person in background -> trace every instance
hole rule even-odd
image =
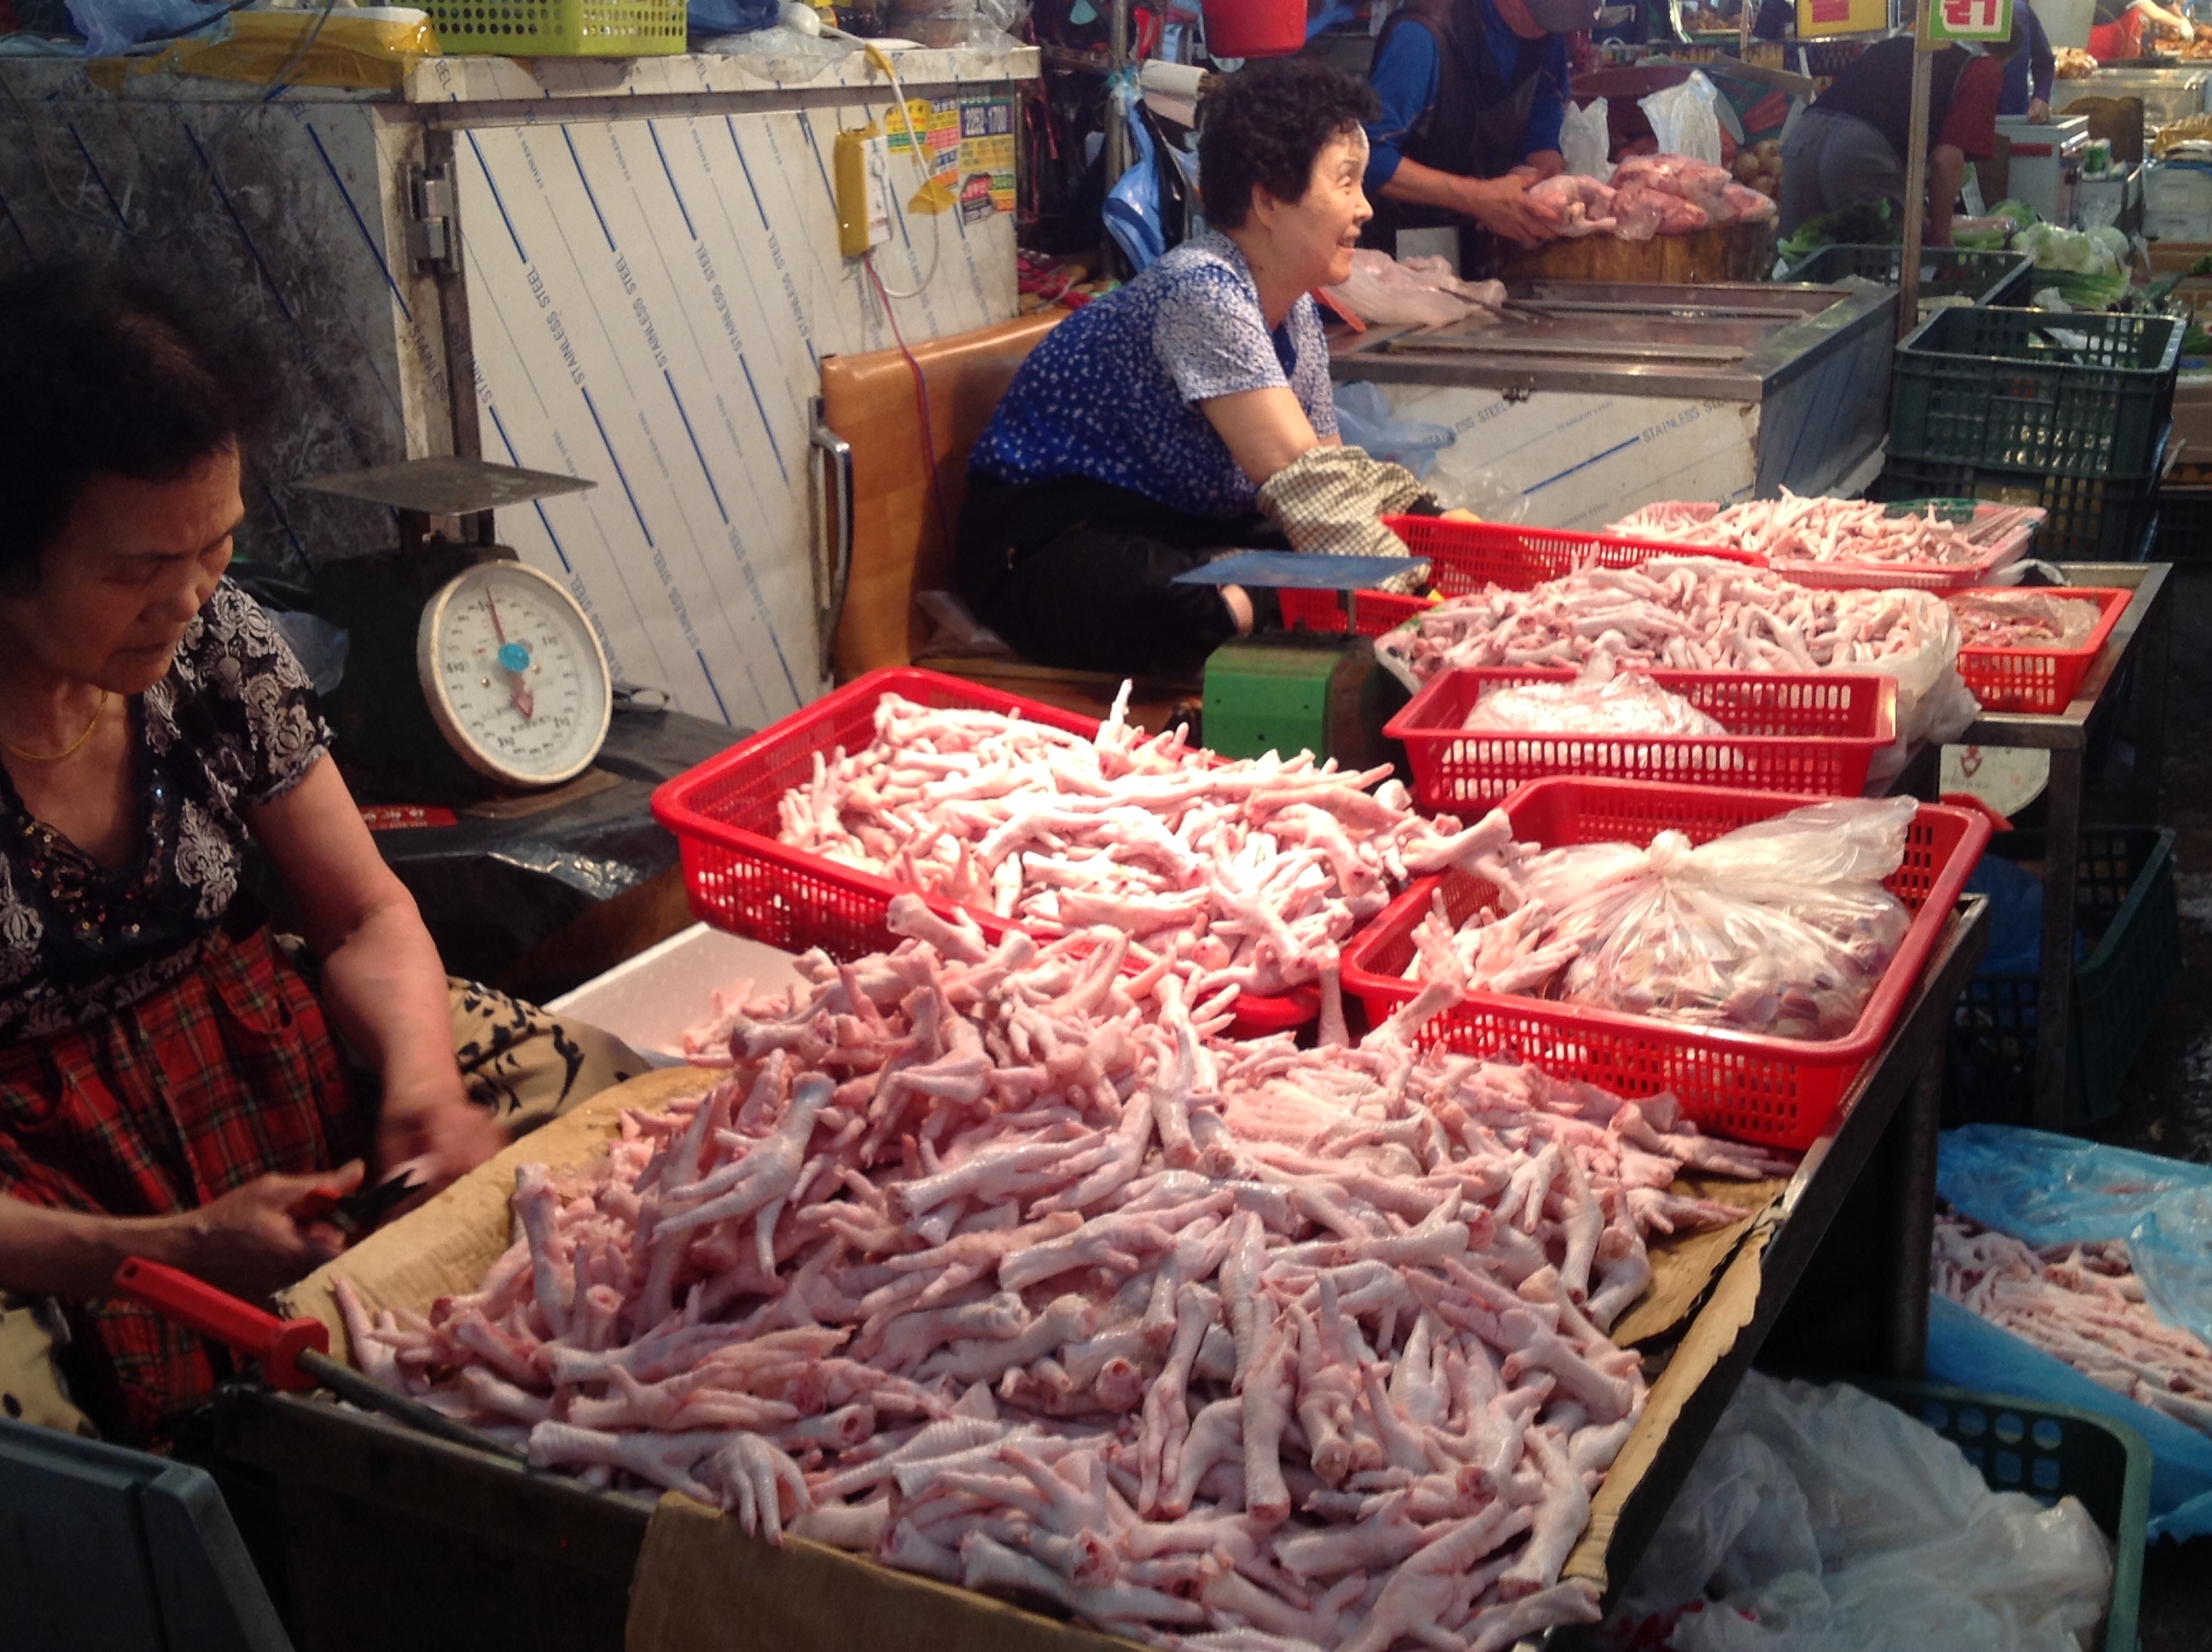
[[[1795,0],[1761,0],[1754,15],[1753,38],[1766,41],[1779,41],[1794,34],[1796,13]]]
[[[2185,15],[2148,0],[2096,0],[2086,50],[2100,62],[2127,62],[2148,55],[2149,41],[2168,34],[2185,41],[2194,39],[2194,26]]]
[[[1875,43],[1844,70],[1805,112],[1784,143],[1779,231],[1786,238],[1806,222],[1852,203],[1885,198],[1901,215],[1910,143],[1913,39],[1899,34]],[[1990,158],[1995,152],[1995,125],[2005,64],[2021,49],[2025,31],[2017,9],[2010,37],[1984,54],[1953,44],[1931,53],[1928,133],[1925,242],[1934,247],[1952,246],[1952,225],[1966,162]]]
[[[2045,30],[2027,0],[2014,0],[2015,14],[2025,26],[2025,47],[2006,60],[1998,112],[2002,117],[2024,116],[2033,123],[2044,124],[2051,119],[2051,97],[2055,80],[2056,56]]]
[[[1210,228],[1059,325],[1024,362],[974,450],[956,536],[954,586],[970,609],[1026,659],[1052,665],[1127,673],[1183,674],[1255,622],[1250,596],[1239,587],[1174,582],[1224,549],[1267,547],[1406,556],[1405,547],[1376,519],[1427,500],[1408,472],[1340,444],[1330,385],[1327,344],[1312,288],[1345,282],[1368,207],[1360,188],[1375,96],[1362,81],[1307,59],[1280,58],[1249,64],[1199,104],[1200,186]]]
[[[1563,169],[1559,140],[1569,86],[1567,34],[1592,27],[1600,8],[1594,0],[1408,0],[1384,24],[1369,74],[1381,111],[1365,127],[1370,146],[1364,187],[1376,209],[1362,243],[1396,255],[1400,231],[1475,225],[1504,240],[1532,243],[1549,238],[1548,223],[1524,199],[1529,185]],[[1462,274],[1479,274],[1480,256],[1462,258]]]
[[[241,517],[241,451],[261,416],[269,374],[190,306],[107,271],[46,266],[0,282],[0,403],[18,412],[0,454],[0,1411],[15,1418],[141,1443],[161,1440],[179,1412],[212,1390],[225,1356],[148,1309],[107,1296],[116,1266],[131,1256],[169,1263],[236,1293],[262,1297],[336,1254],[344,1242],[318,1200],[407,1166],[426,1187],[441,1187],[488,1157],[506,1141],[530,1017],[511,1000],[449,982],[413,899],[383,860],[333,762],[312,686],[269,616],[225,574]],[[574,1033],[550,1024],[550,1109],[590,1092],[585,1049]],[[264,854],[305,944],[280,937],[243,877],[249,847]]]

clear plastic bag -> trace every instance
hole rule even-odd
[[[1717,167],[1722,163],[1721,127],[1716,106],[1719,94],[1703,73],[1692,72],[1685,82],[1638,100],[1663,155],[1686,156]]]
[[[1568,172],[1547,179],[1532,186],[1526,194],[1530,206],[1547,217],[1554,234],[1564,238],[1577,238],[1596,234],[1612,234],[1618,227],[1614,215],[1615,191],[1595,178]]]
[[[1747,1374],[1626,1587],[1607,1633],[1653,1619],[1676,1621],[1666,1644],[1685,1652],[2077,1652],[2110,1605],[2112,1546],[2078,1501],[2068,1497],[2047,1509],[2023,1493],[1992,1491],[1955,1447],[1896,1407],[1848,1384],[1784,1383],[1755,1372]]]
[[[1799,809],[1692,847],[1682,833],[1664,830],[1645,848],[1619,843],[1573,846],[1538,855],[1515,871],[1520,905],[1541,904],[1548,926],[1546,945],[1571,942],[1577,950],[1540,995],[1590,1006],[1786,1038],[1830,1039],[1848,1035],[1911,926],[1910,912],[1881,883],[1899,867],[1917,804],[1910,799],[1839,800]]]
[[[1354,251],[1352,273],[1343,283],[1323,289],[1345,308],[1368,322],[1430,325],[1462,320],[1503,304],[1506,295],[1501,282],[1463,282],[1442,258],[1418,258],[1401,261],[1374,249]]]
[[[1609,180],[1612,174],[1607,100],[1601,96],[1581,106],[1569,100],[1563,118],[1559,145],[1566,172],[1603,182]]]
[[[1727,728],[1680,695],[1660,687],[1646,674],[1625,671],[1616,675],[1584,677],[1573,681],[1491,685],[1480,697],[1462,725],[1467,730],[1505,732],[1605,734],[1710,737],[1726,736]]]
[[[1373,458],[1399,464],[1417,477],[1425,477],[1441,452],[1456,442],[1456,431],[1447,424],[1395,419],[1382,386],[1368,380],[1334,385],[1333,394],[1342,441],[1364,450]]]
[[[1960,629],[1963,646],[1996,648],[2076,648],[2085,645],[2101,613],[2094,598],[2069,597],[2059,591],[2015,590],[1960,593],[1947,599]]]

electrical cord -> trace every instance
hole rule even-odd
[[[883,299],[895,340],[915,380],[922,447],[940,535],[949,557],[954,552],[951,522],[943,497],[927,385],[924,371],[902,334],[885,288],[871,257],[864,261],[870,278]]]
[[[875,42],[848,34],[843,31],[824,27],[823,32],[854,40],[871,62],[885,75],[890,84],[893,98],[909,142],[910,153],[923,174],[925,190],[935,179],[926,150],[911,119],[907,100],[890,58]],[[913,288],[902,291],[886,286],[875,266],[872,247],[864,257],[880,295],[884,299],[887,312],[891,300],[909,300],[920,296],[933,282],[942,260],[942,212],[927,215],[939,222],[936,233],[932,236],[928,271],[920,276]]]

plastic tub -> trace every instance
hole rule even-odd
[[[1880,674],[1777,674],[1655,671],[1648,673],[1657,685],[1680,694],[1730,730],[1726,737],[1481,732],[1464,730],[1465,718],[1487,688],[1504,683],[1574,680],[1573,670],[1462,667],[1432,677],[1383,731],[1406,745],[1419,804],[1426,810],[1469,816],[1489,809],[1527,781],[1561,774],[1722,786],[1741,790],[1850,796],[1863,792],[1871,759],[1895,738],[1895,682]]]
[[[1960,676],[1985,710],[2048,714],[2065,711],[2134,594],[2127,589],[2059,587],[2034,587],[2055,597],[2094,599],[2100,605],[2100,616],[2088,638],[2078,648],[1963,647],[1957,662]],[[1966,598],[1978,593],[1970,590],[1947,595]]]
[[[1955,1444],[1994,1491],[2020,1491],[2048,1506],[2062,1496],[2074,1496],[2114,1546],[2113,1593],[2097,1643],[2103,1652],[2136,1652],[2142,1578],[2154,1466],[2150,1451],[2141,1435],[2121,1422],[2079,1407],[1897,1379],[1851,1376],[1850,1382],[1913,1416]]]
[[[1905,861],[1885,885],[1916,914],[1905,938],[1848,1036],[1814,1042],[1711,1029],[1529,998],[1477,992],[1429,1022],[1422,1036],[1465,1054],[1486,1055],[1504,1048],[1563,1078],[1583,1079],[1631,1098],[1671,1090],[1703,1128],[1787,1150],[1802,1151],[1820,1135],[1868,1061],[1879,1052],[1909,1001],[1937,938],[1991,831],[1987,818],[1972,811],[1923,804],[1909,832]],[[1529,783],[1503,804],[1518,839],[1549,847],[1600,841],[1646,843],[1669,827],[1699,842],[1824,799],[1646,782],[1555,778]],[[1439,891],[1455,926],[1495,898],[1494,887],[1480,877],[1457,872],[1416,883],[1351,944],[1343,957],[1342,982],[1377,1023],[1419,990],[1404,975],[1413,957],[1412,932]]]
[[[692,914],[715,926],[795,952],[818,946],[835,958],[848,959],[892,949],[901,941],[885,926],[889,903],[910,886],[778,842],[780,799],[811,777],[815,756],[864,746],[873,738],[875,706],[890,692],[932,708],[991,710],[1094,738],[1097,722],[1047,705],[921,668],[894,666],[869,673],[658,787],[652,802],[654,817],[678,839]],[[1240,998],[1234,1032],[1257,1037],[1304,1024],[1318,1015],[1318,992]],[[981,908],[927,896],[930,907],[944,916],[964,909],[993,943],[1019,926]]]
[[[1584,567],[1637,568],[1656,557],[1694,556],[1764,567],[1764,558],[1745,553],[1671,545],[1653,540],[1566,530],[1412,516],[1383,518],[1384,524],[1405,541],[1413,556],[1431,561],[1432,586],[1447,597],[1470,594],[1492,585],[1506,589],[1526,590]]]

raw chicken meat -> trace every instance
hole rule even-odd
[[[1689,547],[1714,547],[1759,554],[1771,562],[1881,563],[1952,567],[1984,561],[2003,543],[2042,522],[2045,513],[2036,507],[1989,507],[1978,510],[1972,522],[1960,525],[1946,519],[1934,503],[1914,512],[1869,501],[1797,495],[1784,488],[1778,501],[1752,500],[1723,509],[1681,502],[1650,505],[1613,525],[1607,531]]]
[[[1778,211],[1778,203],[1774,197],[1735,182],[1729,182],[1723,191],[1723,204],[1729,215],[1729,222],[1758,222],[1776,217]]]
[[[1540,181],[1526,191],[1528,203],[1552,222],[1556,234],[1567,239],[1600,233],[1611,233],[1616,227],[1612,211],[1615,191],[1607,185],[1590,177],[1563,173]]]
[[[1681,832],[1662,830],[1646,847],[1622,842],[1579,844],[1550,850],[1510,841],[1480,869],[1496,896],[1455,928],[1441,900],[1414,931],[1416,952],[1407,978],[1787,1038],[1834,1039],[1850,1033],[1911,926],[1911,914],[1881,884],[1900,865],[1917,805],[1911,799],[1838,800],[1791,811],[1692,847]]]
[[[2212,1435],[2212,1347],[2186,1330],[2164,1323],[2148,1305],[2124,1241],[2050,1246],[2040,1250],[1956,1215],[1944,1213],[1936,1223],[1933,1257],[1933,1288],[1984,1319],[2014,1333],[2113,1391]]]
[[[1610,677],[1492,685],[1485,689],[1462,725],[1467,730],[1505,732],[1636,734],[1724,737],[1729,730],[1681,695],[1662,688],[1643,672],[1624,671]]]
[[[893,929],[930,938],[849,963],[803,957],[810,987],[764,1001],[724,1000],[699,1039],[730,1072],[704,1098],[623,1118],[603,1159],[578,1171],[519,1170],[514,1243],[475,1290],[416,1313],[374,1315],[343,1289],[339,1299],[362,1369],[522,1444],[538,1465],[673,1489],[726,1509],[769,1542],[789,1530],[970,1588],[1044,1599],[1100,1627],[1165,1646],[1500,1649],[1551,1624],[1595,1620],[1596,1589],[1560,1570],[1645,1399],[1639,1360],[1605,1335],[1651,1278],[1645,1236],[1724,1224],[1744,1212],[1670,1190],[1678,1169],[1758,1178],[1788,1168],[1763,1152],[1700,1137],[1667,1095],[1632,1102],[1515,1065],[1413,1052],[1419,1022],[1450,993],[1429,993],[1356,1047],[1219,1041],[1219,1003],[1191,1005],[1172,973],[1129,976],[1097,944],[1011,934],[993,951],[908,895],[893,904]]]
[[[1703,222],[1726,223],[1735,216],[1727,204],[1726,192],[1733,175],[1725,168],[1680,155],[1660,154],[1625,158],[1615,169],[1612,183],[1616,191],[1644,190],[1677,199],[1700,209]]]
[[[1180,731],[1147,738],[1121,720],[1128,687],[1094,739],[993,711],[930,709],[892,693],[878,701],[873,742],[859,751],[817,756],[813,778],[781,799],[781,841],[927,893],[987,908],[1044,937],[1101,925],[1113,927],[1115,949],[1141,968],[1168,967],[1187,980],[1193,1000],[1230,988],[1265,995],[1319,979],[1323,960],[1415,873],[1465,862],[1482,847],[1462,837],[1456,819],[1423,817],[1387,765],[1361,774],[1300,756],[1229,762],[1182,744]]]
[[[2057,592],[2030,590],[1977,591],[1948,595],[1947,601],[1960,626],[1964,647],[1990,649],[2073,649],[2085,646],[2102,612],[2096,598],[2066,596]]]

